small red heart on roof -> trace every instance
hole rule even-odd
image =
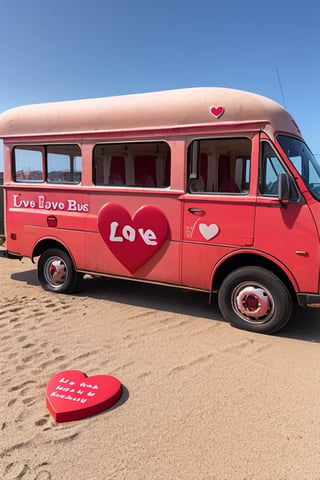
[[[215,118],[219,118],[224,112],[224,107],[220,106],[211,106],[210,108],[210,112]]]

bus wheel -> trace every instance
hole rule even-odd
[[[69,255],[61,249],[47,249],[40,257],[38,264],[38,278],[41,285],[45,290],[58,293],[71,293],[76,289],[80,276],[75,270],[73,263]]]
[[[281,280],[274,274],[265,268],[248,266],[235,270],[225,278],[218,293],[218,304],[223,317],[235,327],[255,332],[268,334],[273,333],[283,328],[287,323],[290,318],[292,310],[292,298],[287,288]]]

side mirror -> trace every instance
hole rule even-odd
[[[281,203],[284,202],[288,202],[290,198],[290,180],[287,174],[283,173],[279,173],[281,174],[278,174],[278,198]]]

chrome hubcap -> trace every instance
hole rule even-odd
[[[67,267],[63,260],[59,258],[51,258],[50,260],[49,258],[45,267],[44,272],[46,280],[50,285],[55,286],[60,286],[66,281],[67,275]]]
[[[250,282],[244,282],[235,289],[232,296],[232,306],[237,315],[248,322],[255,323],[264,323],[270,319],[274,312],[274,302],[271,294],[264,286],[257,284],[253,284]]]

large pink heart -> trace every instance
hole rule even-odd
[[[64,422],[82,419],[101,412],[109,408],[119,400],[122,394],[122,386],[118,379],[112,376],[106,375],[99,375],[87,377],[83,372],[77,370],[61,371],[54,375],[47,385],[46,398],[47,407],[54,418],[57,422]]]
[[[166,239],[168,231],[168,223],[167,219],[161,210],[153,206],[143,206],[137,210],[132,219],[127,210],[118,204],[111,203],[104,206],[100,211],[98,217],[98,228],[100,233],[106,244],[117,259],[131,272],[135,271],[149,260],[158,250]]]

